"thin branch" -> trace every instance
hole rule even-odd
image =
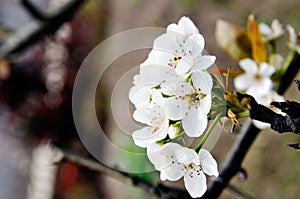
[[[245,199],[254,199],[254,197],[248,193],[242,191],[237,187],[231,184],[228,184],[227,186],[229,190],[230,190],[235,193],[241,197]]]
[[[35,8],[37,7],[28,0],[23,0],[21,1],[23,6],[26,8],[27,8],[27,9],[31,15],[37,19],[44,21],[48,20],[50,17],[46,15],[37,8]]]
[[[260,131],[259,129],[255,127],[252,123],[247,123],[242,129],[238,139],[235,142],[231,150],[228,154],[222,167],[220,171],[220,175],[215,179],[210,182],[208,189],[203,198],[217,198],[221,195],[222,191],[226,188],[232,177],[236,175],[236,173],[240,170],[242,162],[255,139],[258,135]],[[279,88],[278,93],[283,94],[286,90],[293,80],[293,78],[298,71],[300,67],[299,68],[300,63],[300,59],[299,55],[296,55],[290,65],[287,71],[283,77],[282,82]]]
[[[72,0],[64,5],[64,6],[53,13],[50,18],[46,17],[48,19],[45,21],[33,22],[28,24],[12,35],[6,39],[4,43],[0,46],[0,58],[4,58],[9,56],[27,47],[38,40],[45,35],[54,33],[62,24],[70,19],[76,12],[79,8],[86,0]]]
[[[61,154],[63,159],[65,159],[74,162],[87,168],[92,170],[97,171],[103,174],[111,177],[126,184],[133,185],[137,186],[148,192],[153,193],[155,193],[155,187],[148,182],[138,178],[134,176],[129,175],[129,174],[107,166],[98,161],[93,160],[79,155],[69,151],[63,149],[55,144],[51,142],[50,147],[59,154]]]

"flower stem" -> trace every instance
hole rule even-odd
[[[270,54],[275,54],[276,52],[276,45],[275,40],[272,40],[268,42],[268,46],[270,51]]]
[[[179,138],[181,138],[185,133],[185,131],[183,131],[179,133],[173,138],[169,138],[171,139],[166,140],[166,143],[168,143],[178,139]]]
[[[284,63],[282,69],[278,72],[280,72],[279,75],[281,78],[284,75],[294,59],[294,58],[297,54],[298,53],[294,50],[290,51],[290,52]],[[281,84],[281,81],[276,85],[275,90],[277,93]]]
[[[283,65],[283,69],[281,70],[283,70],[283,74],[284,74],[290,65],[294,58],[297,53],[295,50],[292,50],[289,54]]]
[[[218,114],[211,125],[206,132],[204,136],[198,145],[195,149],[196,152],[198,153],[201,148],[204,144],[207,139],[215,126],[216,126],[217,122],[221,119],[222,115],[221,113],[219,114]]]

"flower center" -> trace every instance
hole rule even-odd
[[[256,74],[254,77],[255,80],[259,80],[263,77],[259,74]]]
[[[169,66],[175,69],[179,60],[183,59],[182,58],[181,56],[174,56],[173,59],[170,59],[168,65]]]

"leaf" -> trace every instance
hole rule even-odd
[[[251,41],[252,49],[252,56],[256,63],[266,62],[267,60],[267,51],[263,43],[262,37],[260,33],[258,24],[255,20],[253,15],[250,15],[248,19],[248,34]]]
[[[216,32],[215,32],[218,45],[223,49],[231,56],[235,59],[238,60],[249,57],[251,57],[251,43],[248,37],[247,30],[244,29],[231,23],[227,22],[223,20],[218,20],[216,26]]]

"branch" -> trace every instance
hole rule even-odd
[[[31,14],[40,19],[44,19],[43,21],[35,22],[30,23],[25,26],[5,40],[5,42],[1,45],[0,52],[0,58],[4,58],[17,52],[27,47],[31,44],[35,42],[45,35],[54,33],[63,23],[69,20],[75,14],[79,7],[83,4],[84,0],[72,0],[49,16],[41,16],[40,12],[37,11],[35,7],[28,2],[23,0],[23,2],[29,10]]]
[[[61,154],[62,158],[76,163],[85,167],[92,170],[100,172],[100,173],[111,177],[119,181],[129,185],[138,187],[142,189],[146,192],[156,196],[160,198],[168,199],[175,198],[189,198],[189,194],[186,191],[179,189],[167,187],[162,184],[158,184],[155,186],[141,178],[134,176],[130,175],[129,173],[123,172],[114,168],[109,167],[101,163],[101,162],[86,158],[74,153],[63,149],[52,142],[51,141],[50,146],[57,154]]]
[[[260,130],[252,124],[248,123],[242,127],[242,129],[238,139],[235,142],[231,150],[228,154],[222,167],[220,171],[220,175],[215,179],[210,182],[208,189],[203,198],[218,198],[222,192],[226,187],[230,181],[233,176],[240,170],[242,162],[246,156],[247,152],[258,135]],[[294,58],[282,79],[281,84],[279,88],[278,93],[282,95],[286,90],[293,80],[294,76],[295,76],[299,69],[300,61],[300,56],[297,54]]]

